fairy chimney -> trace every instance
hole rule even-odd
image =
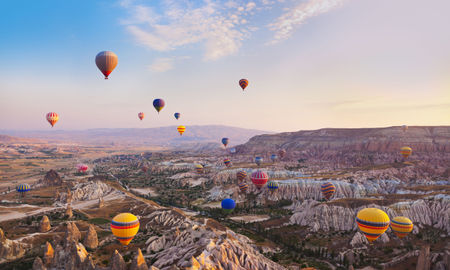
[[[89,227],[84,239],[83,244],[86,248],[92,249],[96,249],[98,246],[98,239],[96,231],[93,225],[89,225]]]
[[[41,220],[40,223],[39,230],[41,233],[48,232],[51,228],[50,220],[49,220],[48,216],[44,215]]]

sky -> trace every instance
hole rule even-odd
[[[145,128],[184,124],[189,130],[189,125],[217,124],[272,131],[292,131],[330,127],[377,127],[401,125],[450,125],[450,15],[450,0],[254,0],[250,1],[124,0],[64,0],[6,0],[0,2],[0,129],[29,130],[48,130],[50,126],[45,119],[46,112],[58,112],[60,119],[53,129],[130,128]],[[119,63],[108,80],[104,80],[94,61],[97,52],[111,50],[118,55]],[[158,114],[151,105],[154,98],[164,98],[166,107]],[[249,86],[243,92],[237,83],[242,78],[249,79]],[[143,121],[139,121],[137,114],[142,111],[147,115]],[[177,111],[182,117],[176,121],[173,115]]]

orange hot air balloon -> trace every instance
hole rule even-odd
[[[409,157],[412,153],[412,149],[409,147],[405,147],[407,146],[403,147],[400,149],[400,153],[405,159]]]
[[[57,113],[53,112],[49,112],[46,116],[47,121],[51,124],[52,128],[54,126],[59,119],[59,115]]]
[[[110,51],[103,51],[99,53],[98,53],[95,60],[97,66],[100,71],[104,74],[106,80],[108,77],[111,73],[116,67],[118,63],[118,58],[116,54]]]
[[[143,120],[143,119],[145,116],[143,112],[139,112],[138,115],[139,119],[142,120]]]
[[[180,134],[180,136],[184,133],[186,128],[184,128],[186,127],[181,125],[177,127],[177,129]]]

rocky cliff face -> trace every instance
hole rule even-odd
[[[28,249],[31,247],[27,244],[14,240],[7,239],[2,229],[0,227],[0,263],[4,261],[14,260],[23,257]]]
[[[62,179],[56,171],[52,170],[51,170],[47,172],[43,179],[39,180],[38,184],[44,186],[58,186],[62,185],[63,182]]]
[[[100,199],[107,195],[117,191],[106,184],[100,181],[90,181],[86,182],[80,182],[75,185],[72,190],[71,195],[71,201],[75,202],[80,201],[95,200]],[[59,194],[57,200],[64,203],[68,201],[68,193],[64,192]]]

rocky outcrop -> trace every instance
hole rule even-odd
[[[98,239],[96,231],[93,225],[89,225],[89,227],[84,239],[83,243],[85,247],[92,250],[97,248],[98,246]]]
[[[61,186],[63,182],[61,177],[59,175],[55,170],[51,170],[47,172],[43,179],[41,179],[38,183],[39,185],[44,186]]]
[[[430,260],[430,247],[431,246],[427,245],[421,248],[417,262],[416,266],[416,270],[430,270],[431,263]]]
[[[43,262],[41,258],[40,257],[36,257],[33,263],[32,270],[47,270],[47,268],[45,267]]]
[[[103,197],[100,197],[98,201],[98,207],[99,209],[104,207],[105,203],[104,202]]]
[[[65,242],[68,243],[72,241],[78,242],[81,238],[81,234],[78,228],[74,222],[68,222],[67,224],[67,228],[65,234]]]
[[[144,257],[143,256],[143,255],[140,248],[138,248],[138,251],[136,256],[133,260],[130,267],[130,270],[148,270],[148,267]]]
[[[41,220],[39,226],[39,230],[41,233],[48,232],[51,228],[50,220],[49,220],[48,216],[44,215]]]
[[[72,193],[73,201],[77,201],[96,200],[101,198],[113,192],[119,192],[108,185],[102,182],[98,181],[94,181],[92,182],[85,182],[77,183],[74,187]]]
[[[123,258],[119,253],[117,250],[115,250],[112,256],[110,261],[109,268],[111,270],[127,270],[125,262]]]
[[[53,247],[51,245],[49,242],[46,242],[46,245],[44,253],[44,261],[45,265],[49,266],[50,265],[53,263],[54,256],[55,256]]]
[[[5,261],[14,260],[23,257],[25,254],[27,249],[31,248],[28,244],[22,243],[14,240],[10,240],[6,238],[2,229],[0,227],[0,262]]]
[[[73,217],[73,213],[72,208],[69,204],[66,208],[65,215],[65,216],[67,219],[71,219]]]

